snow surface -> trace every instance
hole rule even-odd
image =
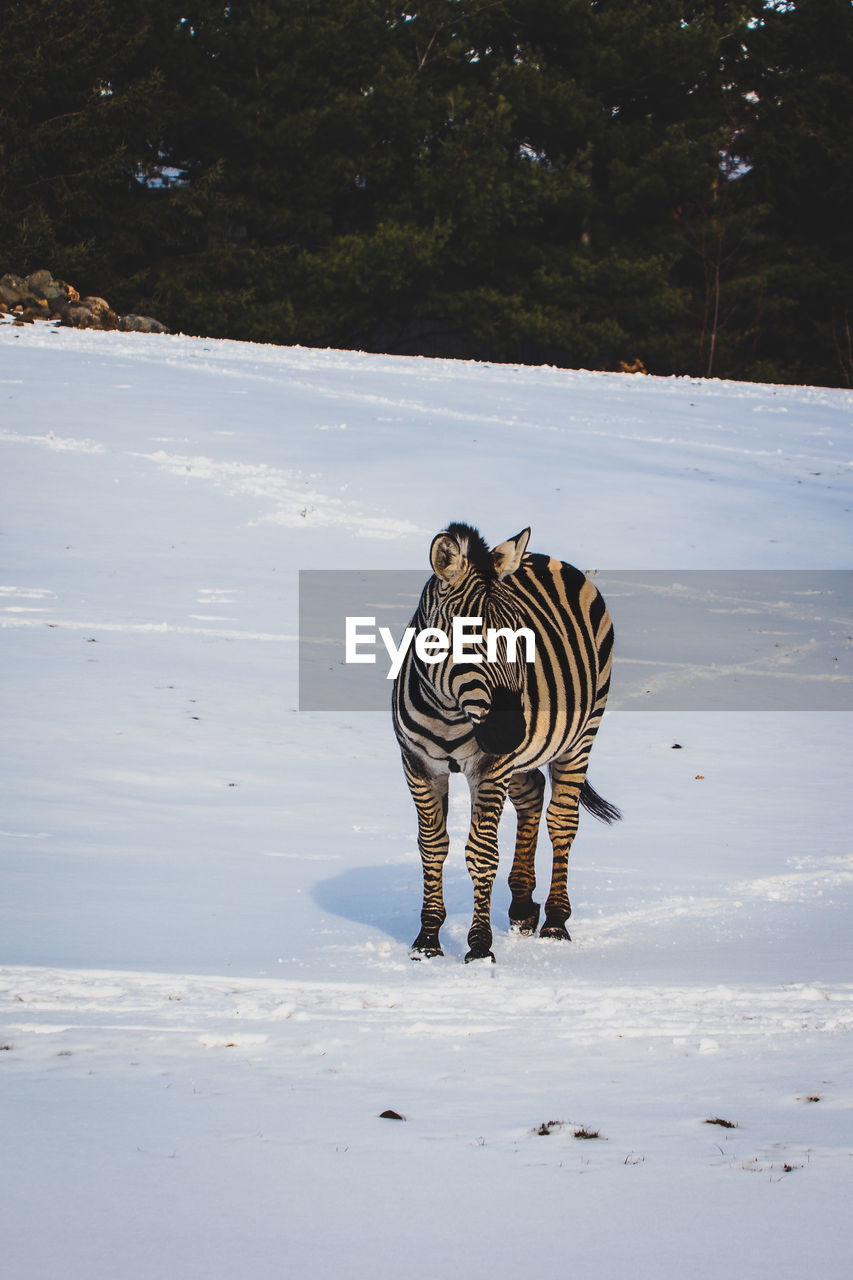
[[[425,563],[430,537],[453,518],[477,523],[493,543],[533,525],[531,548],[600,569],[850,569],[853,396],[843,391],[512,367],[0,325],[0,623],[5,799],[2,815],[0,1045],[4,1275],[29,1280],[231,1280],[235,1277],[503,1277],[564,1271],[597,1277],[848,1276],[853,1142],[850,789],[849,712],[609,712],[594,750],[590,779],[626,816],[614,829],[585,818],[571,856],[572,944],[509,937],[505,878],[495,887],[496,966],[462,964],[472,896],[461,855],[468,815],[464,786],[451,794],[445,958],[415,965],[408,957],[421,901],[414,817],[387,714],[297,712],[297,570],[413,568]]]

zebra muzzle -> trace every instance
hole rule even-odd
[[[520,693],[501,687],[494,690],[489,710],[485,718],[474,725],[474,735],[480,750],[493,755],[505,755],[515,750],[525,738],[526,726]]]

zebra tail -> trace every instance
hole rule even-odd
[[[595,817],[601,821],[610,824],[621,819],[622,815],[618,808],[601,797],[585,779],[580,794],[580,804]]]

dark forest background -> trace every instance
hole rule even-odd
[[[615,369],[640,360],[648,371],[850,386],[853,380],[853,8],[849,0],[676,2],[672,0],[233,0],[0,0],[0,274],[46,268],[122,310],[152,314],[181,332],[261,341]]]

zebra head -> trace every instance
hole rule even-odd
[[[452,523],[434,538],[429,553],[434,575],[422,594],[420,620],[424,627],[438,628],[450,636],[455,618],[482,618],[482,625],[474,629],[481,639],[464,645],[469,661],[451,658],[421,670],[445,702],[455,703],[472,724],[475,740],[482,751],[492,755],[507,755],[520,745],[525,735],[523,656],[501,631],[517,632],[523,625],[508,578],[519,568],[530,536],[530,528],[490,550],[477,530],[465,524]],[[493,647],[487,649],[486,636],[490,630],[498,635]]]

